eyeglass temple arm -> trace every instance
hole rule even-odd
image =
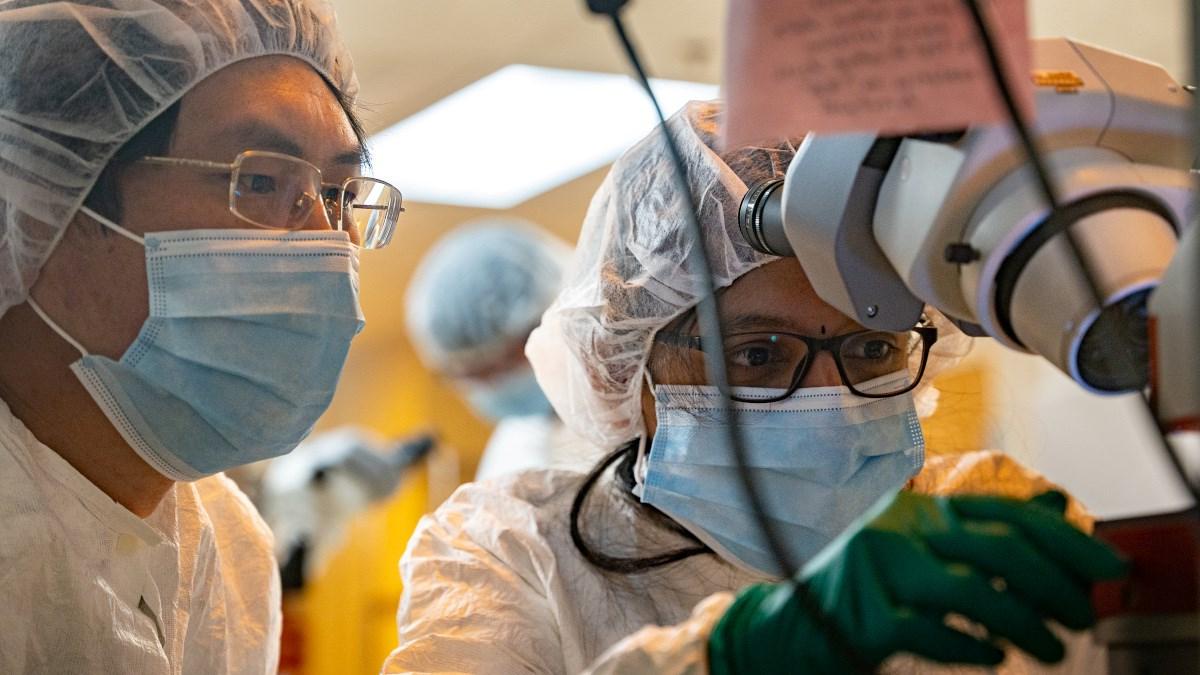
[[[356,176],[349,178],[340,185],[329,183],[321,183],[322,190],[330,189],[339,191],[344,190],[346,185],[355,180],[369,180],[374,182],[383,184],[400,195],[400,200],[404,199],[399,190],[387,182],[365,176]],[[391,205],[368,205],[353,203],[350,208],[357,209],[374,210],[381,211],[393,208]],[[402,204],[394,207],[395,212],[406,212],[405,208]]]
[[[224,163],[182,158],[165,157],[155,156],[145,156],[140,159],[140,161],[151,164],[164,165],[227,170],[231,171],[235,165],[232,163]]]
[[[927,324],[925,325],[918,325],[913,329],[921,334],[926,347],[930,347],[937,342],[939,336],[939,332],[937,327],[931,324]]]
[[[657,332],[654,337],[654,341],[678,347],[686,348],[703,351],[702,338],[697,336],[673,332]]]

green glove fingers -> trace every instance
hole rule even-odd
[[[1009,640],[1015,645],[1046,662],[1062,661],[1063,645],[1049,630],[1038,614],[1012,594],[996,590],[989,580],[969,566],[945,562],[930,554],[918,540],[887,531],[871,538],[877,543],[877,560],[896,562],[883,564],[879,568],[890,596],[902,608],[913,608],[927,614],[940,617],[949,613],[959,614],[987,628],[990,633]],[[916,651],[916,645],[904,645],[909,651]]]
[[[1050,509],[1060,516],[1065,514],[1069,501],[1066,495],[1062,492],[1058,490],[1049,490],[1035,496],[1029,500],[1031,503],[1043,506]]]
[[[1063,647],[1038,614],[1011,594],[998,591],[983,576],[970,567],[956,563],[945,565],[925,558],[941,577],[937,583],[922,587],[892,584],[899,602],[910,607],[938,617],[951,613],[962,615],[984,627],[995,637],[1005,638],[1041,661],[1051,663],[1062,661]]]
[[[926,542],[941,557],[970,564],[986,575],[1003,579],[1009,591],[1023,599],[1043,615],[1050,617],[1070,628],[1082,630],[1094,622],[1093,610],[1085,586],[1068,574],[1054,561],[1037,552],[1013,526],[1001,522],[964,520],[961,524],[961,531],[928,536]]]
[[[893,591],[939,589],[931,594],[901,596],[904,603],[941,602],[944,607],[974,619],[1043,661],[1061,660],[1061,644],[1041,621],[1041,616],[1054,618],[1070,628],[1083,629],[1095,623],[1086,582],[1121,575],[1126,566],[1109,547],[1077,530],[1062,518],[1068,500],[1062,492],[1050,491],[1026,501],[987,496],[933,497],[900,492],[886,508],[873,514],[857,536],[868,537],[885,532],[920,543],[938,556],[920,575],[913,571],[920,556],[888,554],[884,560],[909,560],[910,566],[880,565],[894,576],[887,584]],[[935,582],[927,577],[933,573],[954,574],[945,566],[956,560],[980,571],[969,580]],[[999,592],[985,579],[992,576],[1003,578],[1010,592]],[[970,596],[969,610],[959,600]],[[952,594],[939,594],[944,589],[953,589]]]
[[[998,665],[1004,658],[1004,651],[991,644],[947,627],[940,616],[928,616],[908,610],[897,613],[894,627],[896,651],[908,651],[935,661],[951,663],[961,663],[988,666]]]
[[[990,497],[930,497],[902,491],[873,508],[805,566],[795,584],[762,584],[742,592],[709,637],[710,671],[716,675],[741,675],[764,672],[851,672],[853,668],[877,664],[896,652],[911,652],[937,661],[989,665],[1001,662],[1004,653],[990,640],[1002,638],[1044,662],[1061,661],[1064,647],[1044,623],[1043,617],[1055,618],[1069,627],[1084,628],[1094,621],[1086,587],[1090,581],[1119,577],[1127,566],[1111,549],[1068,524],[1061,516],[1068,502],[1063,494],[1052,491],[1024,501]],[[990,635],[985,640],[954,629],[944,622],[946,614],[958,614],[984,627]],[[992,577],[1004,580],[1003,590],[993,585]]]
[[[1104,543],[1085,534],[1043,505],[1029,509],[1028,502],[990,497],[956,497],[951,500],[955,511],[965,518],[1005,522],[1019,529],[1041,554],[1054,560],[1068,573],[1088,581],[1097,581],[1120,578],[1127,573],[1127,564],[1116,552]]]
[[[715,626],[708,640],[708,662],[710,675],[737,675],[759,673],[803,672],[808,673],[854,673],[854,665],[831,639],[829,629],[804,608],[794,583],[763,584],[751,585],[743,590]]]

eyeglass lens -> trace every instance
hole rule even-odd
[[[369,178],[360,177],[351,179],[346,183],[340,218],[344,229],[357,232],[361,240],[361,245],[367,248],[381,248],[390,241],[397,221],[402,210],[402,198],[398,190],[384,182]]]
[[[236,215],[262,227],[280,229],[300,229],[307,223],[321,192],[320,173],[314,168],[302,162],[273,155],[245,153],[238,158],[231,176],[231,208]]]
[[[298,159],[267,153],[250,152],[240,154],[231,176],[231,210],[238,216],[258,226],[277,229],[299,229],[305,226],[317,204],[325,208],[329,224],[349,232],[363,248],[381,248],[390,241],[402,209],[402,196],[396,188],[382,181],[363,177],[350,178],[343,188],[323,189],[321,175],[316,168]]]

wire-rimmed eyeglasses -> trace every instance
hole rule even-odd
[[[171,157],[147,156],[139,161],[150,164],[216,170],[229,173],[229,208],[234,215],[256,227],[293,230],[302,228],[307,224],[315,206],[321,204],[330,228],[347,231],[363,248],[382,248],[391,240],[400,213],[404,211],[402,193],[396,188],[383,180],[361,176],[348,178],[340,185],[323,183],[320,169],[305,160],[285,154],[265,151],[248,150],[242,152],[230,163]]]

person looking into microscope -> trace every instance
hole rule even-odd
[[[398,616],[400,644],[385,664],[384,672],[731,674],[931,671],[941,663],[998,666],[1000,672],[1035,672],[1056,662],[1067,672],[1094,673],[1104,655],[1082,631],[1095,621],[1088,593],[1092,582],[1122,575],[1125,564],[1110,548],[1085,534],[1091,519],[1064,493],[1004,455],[987,452],[927,458],[917,410],[932,411],[929,377],[947,361],[938,348],[956,339],[936,316],[900,333],[866,330],[817,297],[797,260],[758,254],[741,238],[736,214],[748,184],[785,173],[797,143],[717,150],[720,104],[691,103],[669,120],[668,129],[680,146],[695,203],[689,205],[677,189],[669,156],[658,129],[617,161],[591,204],[565,285],[525,350],[555,410],[578,434],[612,451],[587,474],[534,470],[503,482],[466,485],[419,525],[400,564],[405,588]],[[691,209],[697,212],[716,286],[729,376],[748,464],[767,516],[790,557],[804,565],[791,581],[766,543],[726,444],[718,394],[706,381],[702,350],[712,347],[697,329],[698,282],[687,253],[696,243],[685,225]]]

